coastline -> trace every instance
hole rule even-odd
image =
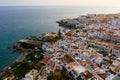
[[[37,73],[41,70],[36,68],[40,68],[41,64],[40,62],[42,61],[45,62],[43,66],[46,68],[44,70],[43,68],[43,73],[49,75],[44,76],[43,79],[47,79],[50,74],[55,72],[55,70],[62,70],[64,67],[68,73],[71,71],[72,73],[73,69],[77,74],[80,74],[76,76],[78,77],[73,77],[77,75],[75,75],[71,76],[73,79],[82,78],[87,80],[93,77],[97,78],[95,79],[103,80],[104,78],[105,77],[101,76],[104,72],[106,75],[105,80],[111,76],[112,76],[113,79],[119,71],[119,62],[118,68],[115,73],[113,69],[112,72],[108,71],[108,69],[111,70],[111,67],[103,67],[106,66],[109,62],[109,66],[112,66],[116,60],[120,59],[119,56],[115,56],[119,54],[117,54],[111,51],[112,52],[109,52],[111,48],[112,47],[108,44],[111,43],[112,46],[113,44],[112,50],[115,50],[117,46],[119,47],[120,46],[119,44],[116,46],[115,44],[120,42],[119,40],[114,43],[113,42],[111,37],[107,39],[110,39],[110,42],[109,42],[102,36],[103,39],[101,41],[101,36],[99,35],[103,33],[102,32],[101,30],[104,28],[99,25],[105,23],[106,24],[106,25],[105,29],[109,29],[113,30],[113,29],[109,27],[114,24],[109,24],[108,26],[108,20],[106,19],[106,23],[104,20],[104,18],[109,18],[111,19],[110,21],[112,22],[112,18],[111,18],[111,14],[105,15],[104,14],[100,15],[93,14],[89,14],[89,15],[79,17],[78,20],[74,19],[65,19],[60,21],[62,22],[58,24],[67,24],[62,27],[69,28],[64,31],[59,29],[57,33],[52,32],[50,33],[44,34],[42,38],[41,37],[37,38],[36,36],[33,36],[29,39],[24,40],[20,40],[18,45],[15,49],[22,50],[22,53],[21,54],[16,61],[17,62],[22,62],[23,60],[23,63],[18,63],[11,66],[15,66],[10,71],[14,73],[12,78],[15,78],[16,76],[15,72],[20,73],[27,69],[27,71],[23,74],[19,74],[23,76],[17,76],[19,79],[27,79],[26,74],[33,72],[33,70]],[[89,69],[89,66],[94,68],[95,70],[97,67],[98,71],[94,73],[90,67]],[[113,18],[117,19],[118,18],[118,14],[114,15],[112,15]],[[43,75],[36,74],[37,78],[38,78]],[[62,68],[58,68],[57,69],[56,65],[57,65]],[[100,20],[98,20],[98,18],[103,18]],[[30,52],[31,54],[28,56],[27,56],[29,53]],[[94,35],[89,35],[88,33],[92,34]],[[83,73],[85,75],[83,75],[79,73]],[[68,66],[72,65],[71,68]],[[106,34],[108,33],[104,34],[103,35],[108,35]],[[47,58],[50,57],[50,60]],[[103,46],[107,46],[107,50],[106,47]],[[113,58],[111,57],[115,57],[115,59]],[[29,76],[33,76],[32,74]],[[25,60],[26,55],[27,57]],[[102,63],[105,62],[106,64]],[[115,36],[113,35],[112,35],[113,37]],[[43,53],[44,51],[45,53],[45,54]],[[106,54],[106,55],[104,54],[105,52]],[[88,74],[89,76],[89,77],[87,76]],[[28,51],[29,51],[29,52],[25,52]],[[89,65],[84,65],[87,64]],[[25,67],[28,66],[27,68]],[[71,70],[69,71],[70,68]],[[97,15],[97,19],[96,17]],[[97,32],[97,36],[96,34]],[[100,63],[99,61],[100,59]],[[102,69],[102,73],[101,71]]]
[[[15,18],[15,17],[13,17],[13,20],[10,19],[10,20],[8,19],[8,20],[6,20],[6,21],[2,22],[3,24],[5,24],[6,27],[4,27],[5,28],[6,32],[2,33],[2,35],[6,36],[6,38],[3,37],[3,40],[1,36],[1,41],[3,42],[3,41],[5,41],[6,39],[10,39],[8,41],[10,41],[8,44],[5,45],[6,46],[6,45],[9,45],[10,43],[12,43],[13,40],[16,40],[14,42],[16,42],[18,40],[22,38],[25,38],[26,36],[29,36],[29,33],[30,35],[36,35],[36,34],[39,35],[39,34],[36,33],[41,33],[42,31],[41,30],[38,30],[36,28],[35,26],[37,25],[35,24],[34,28],[35,27],[35,29],[32,30],[31,29],[29,30],[29,27],[22,31],[22,29],[24,29],[24,27],[26,27],[26,26],[31,26],[31,24],[32,22],[29,21],[30,20],[32,21],[31,19],[33,18],[33,21],[35,21],[35,22],[37,21],[41,23],[41,21],[45,21],[45,24],[46,22],[54,23],[56,20],[54,20],[54,17],[55,19],[59,20],[59,19],[66,18],[66,17],[70,17],[73,18],[73,17],[76,17],[83,14],[90,13],[89,10],[87,7],[84,13],[83,13],[81,8],[78,9],[78,10],[75,11],[74,9],[73,10],[70,9],[71,7],[69,9],[69,11],[66,10],[66,11],[63,10],[63,13],[62,10],[57,10],[57,11],[60,11],[58,12],[58,15],[55,16],[52,16],[53,14],[51,14],[51,12],[53,13],[52,10],[50,8],[48,9],[48,13],[47,10],[45,10],[47,12],[45,16],[47,16],[47,14],[49,14],[50,13],[50,16],[52,16],[51,19],[50,18],[44,19],[44,17],[42,18],[42,20],[41,19],[39,16],[41,16],[41,14],[38,16],[36,14],[35,16],[37,16],[38,17],[37,19],[34,19],[34,16],[32,16],[30,18],[26,18],[26,15],[25,15],[25,19],[23,19],[23,22],[28,21],[28,24],[25,23],[26,25],[21,25],[21,23],[18,23],[19,20],[18,20],[20,18],[21,20],[22,16],[18,17]],[[17,33],[17,35],[21,36],[21,37],[16,38],[16,36],[11,36],[11,38],[7,38],[9,36],[10,33],[9,32],[14,32],[12,31],[12,27],[9,26],[9,27],[7,27],[8,26],[6,21],[9,21],[10,23],[12,23],[14,20],[16,20],[16,23],[15,24],[18,25],[18,26],[15,27],[16,30],[13,30],[16,31],[14,34],[16,34]],[[7,56],[13,58],[12,60],[10,59],[12,61],[15,61],[20,55],[19,55],[17,57],[16,56],[9,56],[9,55],[12,55],[9,52],[6,52],[6,51],[1,51],[1,54],[3,54],[4,57],[7,57]],[[102,10],[101,12],[106,12],[106,13],[110,13],[113,12],[115,13],[118,12],[118,10],[115,10],[116,8],[111,10],[111,8],[110,9],[106,9],[106,8],[103,9]],[[11,10],[13,10],[13,14],[15,14],[16,15],[16,11],[11,8],[8,7],[8,8],[6,8],[6,10],[7,12],[5,14],[7,14],[7,12],[11,12]],[[3,59],[1,58],[1,62],[3,60],[4,62],[3,64],[0,65],[8,64],[8,65],[11,64],[11,62],[9,63],[6,58]],[[44,24],[42,26],[38,23],[38,25],[37,26],[39,26],[39,28],[38,29],[44,29],[40,27],[44,27],[48,25],[44,25]],[[49,27],[51,28],[53,28],[52,26],[55,26],[57,27],[56,25],[53,24],[53,25],[51,23],[48,28],[49,29]],[[94,8],[96,11],[93,11],[95,13],[97,12],[97,7]],[[3,46],[2,45],[4,45],[5,43],[3,43],[1,45],[4,48],[7,48]],[[6,15],[6,17],[8,17],[9,18],[10,14]],[[17,27],[19,27],[19,25],[22,26],[19,29]],[[47,30],[43,30],[43,32],[47,32]],[[4,18],[4,15],[3,16],[1,16],[1,18]],[[11,24],[11,26],[14,26],[14,23],[13,24]],[[41,9],[39,9],[39,13],[41,11]],[[0,13],[4,14],[4,11]],[[48,30],[48,32],[52,31],[52,30]],[[56,18],[57,16],[59,17],[59,19]],[[22,11],[22,9],[23,9],[26,7],[20,9]],[[31,13],[28,13],[29,15],[31,15]],[[1,28],[2,26],[5,26],[1,24]],[[8,32],[8,35],[6,35],[7,34],[6,32]],[[23,35],[25,34],[25,36],[22,36]],[[49,9],[51,12],[49,12]],[[21,12],[23,14],[24,12]],[[57,13],[54,13],[54,15]],[[53,30],[53,31],[56,31],[56,30]],[[1,68],[1,70],[4,68]],[[11,28],[10,30],[9,27]],[[36,32],[34,31],[37,30]],[[98,13],[100,12],[98,9],[99,12]],[[28,19],[27,21],[26,19]],[[53,19],[52,21],[51,19]],[[22,33],[20,33],[22,31]],[[16,57],[15,59],[14,57]],[[84,7],[83,7],[84,10]],[[54,10],[55,11],[56,9]],[[71,14],[72,11],[72,14]],[[1,31],[2,31],[2,28]],[[5,59],[6,59],[6,62]],[[2,9],[3,10],[3,8]],[[11,9],[9,10],[9,9]],[[80,10],[78,11],[78,10]],[[68,13],[68,12],[70,12]],[[39,18],[39,20],[38,19]],[[33,31],[31,32],[31,31]],[[4,33],[6,33],[4,34]],[[34,33],[32,34],[32,33]],[[8,53],[6,54],[6,53]],[[7,54],[9,54],[7,55]],[[3,56],[1,55],[1,56]],[[17,8],[16,8],[17,9]],[[8,10],[8,11],[7,10]],[[115,11],[114,10],[115,10]],[[43,11],[44,12],[44,11]],[[62,13],[61,12],[62,12]],[[66,13],[67,12],[67,13]],[[34,15],[34,14],[33,14]],[[59,16],[58,15],[59,15]],[[52,18],[53,17],[53,18]],[[25,20],[25,21],[24,21]],[[46,21],[45,20],[46,20]],[[50,21],[51,20],[51,21]],[[6,23],[5,23],[6,22]],[[48,23],[47,23],[48,24]],[[54,27],[55,28],[55,27]],[[47,28],[46,29],[47,29]],[[7,30],[8,29],[8,30]],[[9,31],[8,30],[9,30]],[[31,31],[30,31],[31,30]],[[18,32],[17,32],[18,31]],[[35,33],[34,32],[35,32]],[[20,35],[19,35],[20,34]],[[6,55],[6,56],[5,56]]]

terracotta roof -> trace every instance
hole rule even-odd
[[[46,63],[50,60],[49,59],[48,57],[43,59],[42,58],[41,62]]]
[[[120,46],[116,45],[112,47],[115,49],[120,49]]]

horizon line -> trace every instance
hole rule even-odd
[[[113,6],[109,5],[0,5],[0,7],[39,7],[44,6],[42,7],[46,6],[50,7],[48,6],[53,7],[97,7],[95,6],[100,7],[120,7],[120,6],[116,5]]]

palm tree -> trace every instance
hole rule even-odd
[[[57,35],[58,33],[59,38],[63,38],[62,37],[61,29],[59,29]]]

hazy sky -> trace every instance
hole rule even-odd
[[[83,5],[88,6],[97,6],[95,5],[102,6],[106,6],[104,5],[109,6],[119,6],[120,4],[120,0],[0,0],[0,6],[11,6],[9,5],[16,6],[23,6],[21,5],[26,6],[33,5],[31,6],[37,5],[35,6],[40,5],[67,5],[65,6],[69,5],[68,6],[70,5],[75,6],[73,5],[80,6],[85,6]]]

